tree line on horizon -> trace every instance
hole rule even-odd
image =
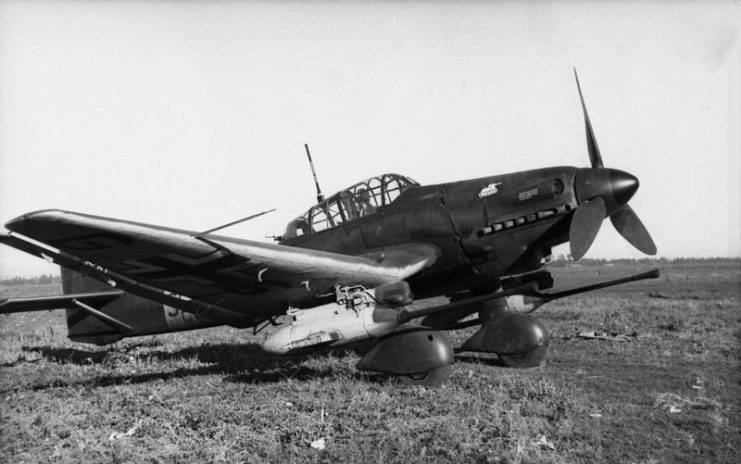
[[[61,275],[43,274],[42,275],[30,277],[17,276],[7,279],[0,280],[0,284],[5,285],[34,285],[57,284],[61,284]]]

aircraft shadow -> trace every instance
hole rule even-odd
[[[368,347],[362,344],[338,349],[319,349],[306,354],[278,355],[264,352],[258,344],[215,344],[187,347],[175,351],[159,350],[134,352],[137,348],[157,346],[145,343],[124,348],[95,351],[72,348],[58,348],[47,346],[22,346],[23,353],[38,353],[47,361],[62,364],[110,366],[112,370],[131,362],[133,358],[155,360],[161,364],[196,359],[199,363],[208,364],[195,367],[168,369],[153,372],[124,374],[113,373],[84,379],[77,379],[66,382],[57,378],[52,382],[33,385],[32,390],[39,390],[70,386],[103,387],[124,384],[135,384],[194,376],[221,375],[225,382],[260,384],[274,383],[289,379],[301,381],[336,376],[331,368],[312,368],[303,364],[305,360],[329,355],[344,356],[350,351],[362,352]],[[456,350],[455,362],[505,366],[495,355]],[[372,374],[356,371],[352,375],[359,380],[375,383],[384,383],[395,380],[397,376],[382,374]],[[1,367],[10,367],[24,363],[35,362],[22,356],[14,362],[4,363]]]
[[[65,382],[57,378],[52,383],[33,385],[34,390],[71,386],[103,387],[122,384],[143,383],[181,377],[212,375],[224,375],[224,381],[260,384],[278,382],[289,378],[297,380],[307,380],[333,376],[332,369],[312,368],[301,364],[308,359],[323,355],[322,351],[303,355],[277,355],[264,352],[258,344],[219,344],[190,347],[172,351],[157,350],[130,354],[136,346],[125,349],[113,349],[105,351],[90,351],[71,348],[56,348],[48,346],[33,347],[25,346],[21,349],[26,353],[38,353],[48,361],[63,364],[85,365],[98,364],[104,366],[109,366],[113,369],[131,362],[131,357],[154,360],[165,365],[169,362],[197,359],[201,363],[209,365],[188,368],[178,368],[144,373],[100,375],[96,377]],[[22,357],[11,363],[6,363],[2,367],[11,367],[18,364],[32,362]]]

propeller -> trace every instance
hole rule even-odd
[[[638,179],[628,173],[615,169],[605,168],[591,122],[587,111],[576,68],[574,72],[584,117],[587,143],[591,167],[578,170],[575,177],[575,185],[579,206],[573,214],[569,232],[569,237],[572,257],[576,260],[580,259],[588,250],[596,237],[604,218],[609,215],[613,225],[620,235],[638,250],[649,255],[655,255],[657,250],[652,238],[640,219],[627,203],[638,188]]]

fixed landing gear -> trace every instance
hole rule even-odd
[[[412,327],[397,331],[383,338],[358,362],[356,367],[361,370],[372,371],[398,375],[402,383],[437,387],[445,383],[450,378],[451,368],[454,357],[452,344],[443,332],[423,327]]]
[[[530,314],[517,313],[509,310],[504,299],[497,299],[480,304],[478,310],[481,327],[476,333],[463,343],[462,350],[495,353],[507,367],[524,368],[538,367],[545,364],[548,352],[549,336],[545,328],[539,320]]]

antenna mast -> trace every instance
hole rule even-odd
[[[317,191],[317,201],[321,203],[325,198],[321,191],[318,181],[313,162],[310,153],[309,149],[308,144],[304,144],[306,152],[310,165],[312,173],[315,183]]]

